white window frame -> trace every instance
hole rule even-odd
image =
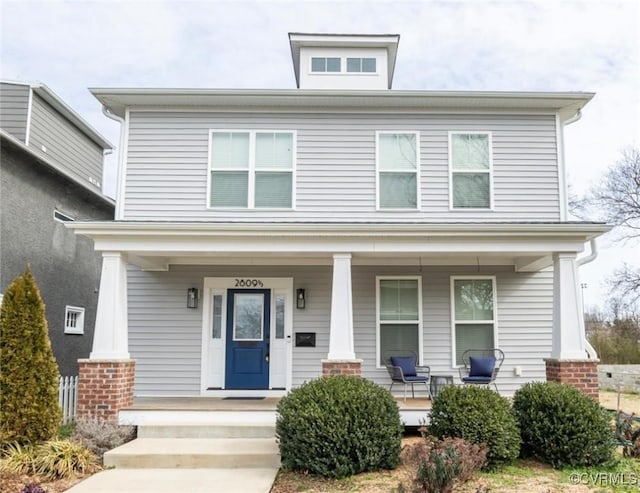
[[[84,335],[84,328],[85,308],[81,307],[67,305],[65,308],[64,323],[64,333],[69,334]],[[69,327],[67,324],[67,320],[70,313],[76,313],[76,327]]]
[[[385,368],[380,365],[381,351],[380,331],[382,323],[380,316],[380,281],[385,280],[416,280],[418,285],[418,321],[408,321],[404,320],[396,321],[384,321],[395,324],[407,324],[418,325],[418,360],[417,365],[419,366],[423,364],[423,319],[422,277],[423,276],[412,276],[400,275],[396,276],[390,275],[383,276],[376,276],[376,311],[375,315],[376,319],[376,368],[380,369]]]
[[[259,129],[210,129],[209,132],[207,178],[207,194],[206,198],[207,202],[206,207],[209,210],[224,210],[245,211],[250,210],[263,211],[295,210],[296,206],[297,160],[297,131],[293,130]],[[229,207],[211,206],[212,193],[211,188],[212,172],[216,171],[212,165],[212,153],[213,135],[216,133],[249,133],[249,164],[248,168],[238,169],[238,171],[248,171],[248,190],[247,207]],[[262,168],[256,170],[255,163],[256,135],[257,133],[292,134],[292,166],[291,170],[286,170],[282,168]],[[292,181],[291,207],[255,207],[255,179],[256,171],[261,172],[290,172]],[[232,171],[235,169],[229,168],[228,170]]]
[[[345,73],[352,75],[355,74],[374,75],[378,74],[378,58],[375,56],[346,56],[344,59],[344,67]],[[375,62],[375,70],[372,72],[366,72],[362,70],[362,59],[373,59]],[[348,71],[348,59],[360,59],[360,70],[355,72],[351,71],[352,72]]]
[[[452,368],[456,369],[460,367],[456,362],[456,324],[465,324],[470,325],[475,324],[479,325],[493,323],[493,340],[494,348],[499,347],[498,326],[498,315],[497,280],[496,275],[456,275],[450,277],[450,302],[451,324],[451,358]],[[456,320],[455,315],[455,280],[492,280],[493,310],[493,320],[483,320],[479,321],[473,320]]]
[[[469,130],[467,131],[448,131],[448,152],[449,174],[449,205],[450,211],[494,211],[494,205],[493,152],[492,131],[477,131]],[[488,135],[489,157],[489,169],[475,169],[453,170],[452,135]],[[472,174],[485,173],[489,174],[489,207],[475,208],[454,207],[453,200],[453,173],[463,174],[464,173]]]
[[[308,74],[319,75],[327,75],[346,74],[354,76],[362,76],[360,75],[368,76],[379,75],[380,57],[375,55],[365,56],[324,56],[310,55],[308,59]],[[373,72],[365,72],[361,71],[357,72],[349,72],[347,69],[347,58],[369,59],[370,58],[375,60],[376,70]],[[332,58],[336,58],[340,60],[340,71],[326,71],[322,72],[318,71],[313,71],[312,66],[312,60],[315,58],[322,58],[327,59]]]
[[[401,212],[416,212],[421,210],[421,188],[420,137],[420,131],[393,130],[375,131],[375,150],[376,172],[376,211]],[[380,135],[396,135],[398,134],[415,135],[416,141],[416,208],[382,208],[380,205],[380,172],[394,172],[380,169],[380,164],[379,139]],[[398,173],[407,173],[407,171],[398,171]]]
[[[338,74],[344,72],[343,68],[344,64],[343,62],[343,58],[339,56],[323,56],[311,55],[309,58],[309,73],[314,75],[323,74]],[[313,59],[325,59],[325,68],[327,65],[327,59],[338,59],[340,63],[340,70],[336,71],[327,71],[329,70],[321,71],[314,71],[312,67],[313,65]]]

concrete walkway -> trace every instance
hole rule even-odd
[[[246,493],[269,493],[277,473],[278,467],[256,469],[112,469],[100,472],[90,477],[68,490],[67,493],[178,493],[201,492]]]

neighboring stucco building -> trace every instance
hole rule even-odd
[[[390,380],[381,360],[387,351],[413,349],[435,374],[456,376],[462,352],[469,347],[501,347],[507,356],[497,381],[502,393],[511,394],[526,382],[580,374],[577,385],[587,392],[597,393],[596,356],[584,335],[577,271],[584,245],[609,229],[605,224],[568,221],[562,132],[594,95],[589,93],[398,91],[391,89],[399,37],[395,35],[324,35],[292,33],[290,39],[297,90],[263,90],[99,88],[91,90],[111,116],[122,123],[116,221],[69,225],[79,233],[91,237],[104,256],[96,335],[90,359],[82,363],[87,376],[111,382],[112,396],[102,396],[101,414],[114,414],[134,396],[278,396],[314,377],[335,372],[356,373],[385,386]],[[97,412],[90,389],[81,385],[81,413]]]
[[[63,225],[67,221],[113,220],[114,201],[103,194],[101,189],[104,153],[113,147],[44,85],[2,81],[0,88],[0,292],[4,292],[15,277],[22,274],[28,263],[38,283],[45,304],[50,337],[61,375],[78,375],[77,359],[88,356],[92,343],[101,267],[101,256],[94,251],[93,241],[88,238],[76,236]]]

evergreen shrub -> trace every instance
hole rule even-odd
[[[614,430],[608,413],[594,400],[574,387],[553,382],[527,383],[515,393],[513,406],[521,431],[523,457],[532,457],[550,464],[557,469],[567,466],[592,466],[606,463],[612,460],[616,444]]]
[[[277,410],[276,434],[279,444],[282,465],[289,469],[306,471],[327,477],[340,478],[367,471],[394,468],[399,464],[403,429],[396,402],[387,390],[365,379],[352,376],[336,375],[313,380],[293,390],[279,402]]]
[[[61,412],[58,402],[58,390],[59,376],[57,364],[53,355],[49,338],[44,305],[35,279],[27,266],[25,274],[15,278],[4,294],[0,315],[0,437],[4,443],[13,441],[38,443],[49,439],[56,435],[61,419]]]
[[[451,385],[444,388],[433,405],[430,416],[429,433],[440,438],[451,437],[464,439],[475,444],[484,444],[488,447],[487,462],[486,468],[492,469],[510,463],[517,458],[520,450],[520,438],[517,424],[509,402],[495,392],[488,388],[479,386],[455,386]]]

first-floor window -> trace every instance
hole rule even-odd
[[[413,351],[420,358],[420,332],[422,324],[421,293],[420,278],[414,277],[378,277],[377,282],[377,313],[379,336],[379,347],[378,360],[380,365],[384,365],[384,360],[395,352],[402,353]]]
[[[85,309],[81,307],[67,306],[65,310],[65,319],[64,332],[67,334],[84,334],[84,317]]]
[[[451,280],[452,314],[453,321],[455,365],[462,365],[462,354],[469,349],[489,349],[495,347],[496,336],[495,277],[478,277],[454,276]]]
[[[293,208],[293,173],[295,165],[294,134],[289,131],[266,132],[260,131],[212,131],[210,147],[210,166],[211,174],[210,197],[210,208]]]

